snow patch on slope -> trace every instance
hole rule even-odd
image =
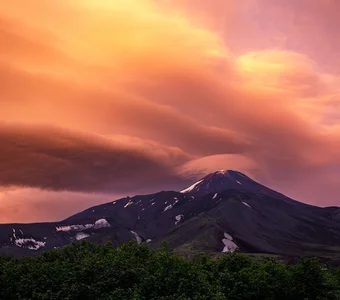
[[[33,238],[18,238],[16,235],[16,231],[13,227],[12,230],[12,237],[9,239],[18,247],[23,248],[27,248],[31,250],[37,250],[41,248],[41,247],[45,247],[46,243],[46,242],[36,240]],[[20,230],[20,233],[23,234],[22,230]]]
[[[228,234],[229,233],[224,233],[224,237],[225,237],[222,241],[224,245],[222,252],[234,252],[238,247],[233,241],[233,237]]]
[[[244,202],[241,203],[250,208],[252,208],[248,203]]]
[[[72,231],[80,231],[92,228],[95,226],[92,224],[86,224],[84,225],[72,225],[62,226],[56,227],[56,231],[61,231],[65,232]]]
[[[181,214],[182,215],[178,215],[174,218],[176,219],[175,225],[176,225],[181,221],[184,216]]]
[[[96,221],[94,225],[94,229],[107,228],[112,226],[107,222],[107,220],[106,219],[100,219]]]
[[[136,239],[138,244],[141,244],[142,242],[142,238],[135,232],[131,230],[130,232],[134,235]]]
[[[203,179],[195,183],[189,187],[179,192],[182,193],[186,193],[192,191],[194,189],[195,189],[196,186],[203,182]]]
[[[32,238],[18,238],[20,239],[16,239],[14,242],[15,245],[21,248],[23,247],[27,248],[31,250],[37,250],[41,248],[41,247],[45,247],[46,243],[47,242],[38,241]]]
[[[124,208],[126,208],[134,203],[132,202],[134,201],[130,200],[126,203],[128,204],[125,204]]]
[[[76,240],[81,240],[85,238],[89,237],[89,235],[82,232],[78,233],[77,233],[75,237]]]
[[[163,212],[167,212],[165,211],[172,209],[174,205],[176,205],[179,201],[175,196],[174,198],[175,202],[174,203],[169,205],[164,208]],[[167,202],[164,203],[167,204]]]
[[[74,231],[81,231],[93,228],[96,229],[104,228],[107,227],[111,227],[111,226],[107,221],[106,219],[98,219],[94,224],[76,225],[72,225],[60,226],[56,227],[56,231],[58,232],[61,231],[65,232]]]
[[[171,209],[173,206],[171,203],[170,205],[166,206],[163,211],[164,212]]]

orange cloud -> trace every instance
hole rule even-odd
[[[340,156],[337,150],[340,145],[339,115],[331,114],[338,101],[340,79],[335,75],[321,72],[314,61],[300,52],[268,49],[247,51],[241,54],[231,53],[228,43],[200,10],[193,11],[189,0],[185,7],[177,1],[158,2],[150,0],[84,1],[65,0],[56,2],[14,0],[0,4],[0,106],[0,142],[5,146],[0,151],[0,157],[4,162],[0,171],[0,185],[21,185],[39,188],[84,191],[137,190],[148,183],[158,188],[171,183],[173,187],[182,185],[177,171],[205,167],[211,162],[226,163],[220,168],[242,168],[273,184],[287,181],[292,183],[308,174],[340,164]],[[229,7],[224,18],[229,22],[235,12],[236,7]],[[140,187],[134,185],[143,176]],[[217,8],[222,2],[214,2]],[[101,166],[95,164],[98,158]],[[199,5],[207,6],[200,0]]]

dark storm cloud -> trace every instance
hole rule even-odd
[[[188,160],[188,156],[178,149],[163,147],[159,146],[160,151],[151,151],[146,144],[141,145],[118,142],[113,139],[86,133],[70,131],[53,127],[43,127],[1,124],[0,129],[0,185],[5,186],[15,185],[35,187],[54,190],[89,191],[111,191],[117,192],[132,190],[148,190],[154,186],[162,186],[162,184],[179,184],[179,179],[171,172],[173,167]]]

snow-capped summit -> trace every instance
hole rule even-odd
[[[253,180],[244,174],[240,172],[233,170],[221,170],[214,172],[207,175],[189,187],[181,191],[181,193],[187,193],[194,194],[198,196],[214,193],[218,193],[227,190],[242,190],[255,193],[259,192],[263,193],[280,198],[285,197],[283,198],[288,199],[285,196],[268,188]]]
[[[241,189],[245,189],[249,190],[256,183],[245,175],[239,172],[231,170],[220,170],[213,173],[207,175],[200,180],[189,187],[181,191],[181,193],[194,193],[198,195],[220,192],[224,190],[234,189],[238,190]]]

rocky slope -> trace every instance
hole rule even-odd
[[[336,207],[322,208],[304,204],[293,200],[260,184],[243,174],[235,171],[220,171],[209,174],[188,188],[180,192],[172,191],[164,191],[154,194],[129,197],[93,207],[72,216],[60,222],[29,224],[0,224],[0,252],[12,255],[36,255],[44,251],[84,239],[98,243],[111,241],[116,245],[135,239],[139,242],[146,242],[152,247],[160,247],[162,240],[167,240],[169,246],[177,251],[190,256],[190,253],[239,251],[257,253],[269,253],[283,255],[304,255],[335,256],[340,254],[340,210]]]

